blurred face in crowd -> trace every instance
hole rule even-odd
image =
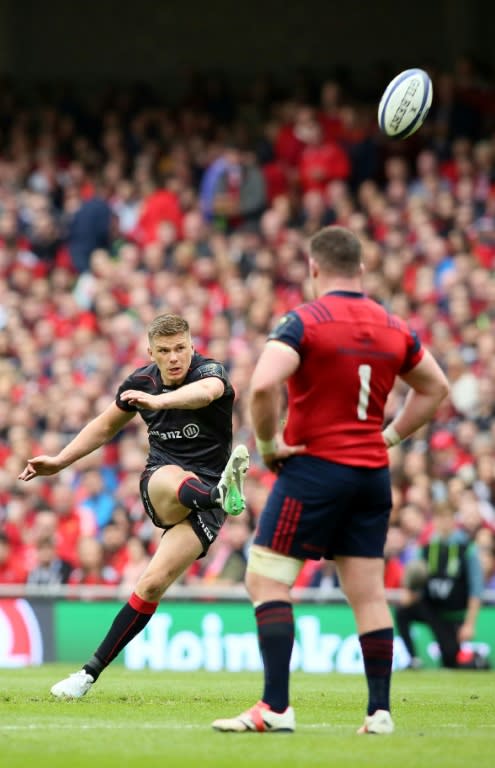
[[[38,543],[37,552],[37,558],[39,566],[49,566],[54,560],[56,556],[56,550],[54,541],[50,539],[43,539]]]
[[[103,551],[101,542],[90,537],[84,537],[79,540],[78,547],[78,551],[81,568],[90,571],[96,571],[101,567],[103,560]]]
[[[456,521],[453,509],[448,505],[444,505],[440,504],[433,512],[433,522],[436,530],[440,537],[447,538],[456,527]]]
[[[186,376],[190,366],[193,353],[193,348],[190,334],[182,332],[173,335],[165,336],[157,336],[152,339],[148,351],[152,359],[157,365],[160,371],[162,380],[165,385],[178,385],[182,383]]]

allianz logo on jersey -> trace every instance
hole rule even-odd
[[[187,438],[191,439],[195,438],[200,434],[200,430],[197,424],[189,423],[181,429],[170,430],[162,432],[157,430],[150,431],[149,435],[157,437],[163,440],[171,440]]]

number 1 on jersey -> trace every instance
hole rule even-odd
[[[358,371],[360,382],[360,386],[357,413],[359,420],[367,420],[367,412],[369,401],[371,373],[371,366],[367,364],[363,364],[359,366]]]

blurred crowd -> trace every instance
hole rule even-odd
[[[367,293],[407,320],[440,362],[452,385],[451,397],[430,426],[390,452],[393,481],[393,510],[387,546],[386,586],[400,587],[404,566],[430,534],[432,509],[438,501],[452,505],[459,525],[478,543],[487,589],[495,589],[495,89],[469,58],[461,57],[451,72],[432,71],[435,102],[425,126],[405,142],[392,142],[377,131],[376,100],[359,97],[336,79],[297,84],[293,91],[275,88],[268,77],[257,77],[245,91],[234,95],[223,78],[195,79],[181,103],[171,106],[146,91],[108,90],[85,100],[64,94],[26,98],[12,83],[0,84],[0,583],[67,584],[119,584],[130,589],[152,554],[159,535],[143,512],[138,489],[147,447],[145,427],[134,420],[117,440],[58,475],[23,483],[16,479],[30,455],[55,453],[113,398],[120,383],[131,370],[147,361],[146,326],[155,315],[170,311],[187,317],[197,350],[224,362],[236,391],[234,433],[252,449],[252,466],[246,482],[248,513],[228,520],[211,552],[182,576],[184,584],[230,584],[242,581],[250,538],[273,479],[256,454],[247,406],[247,393],[254,364],[276,318],[310,296],[305,255],[306,239],[323,225],[338,223],[355,231],[363,241]],[[336,584],[332,565],[309,562],[296,584],[322,588]],[[389,420],[401,405],[406,390],[399,382],[386,405]]]

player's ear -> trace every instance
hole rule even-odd
[[[153,352],[150,346],[148,346],[147,350],[149,355],[151,359],[155,359],[153,357]]]
[[[314,278],[318,277],[319,273],[319,266],[317,262],[310,256],[309,259],[309,266],[310,276]]]

